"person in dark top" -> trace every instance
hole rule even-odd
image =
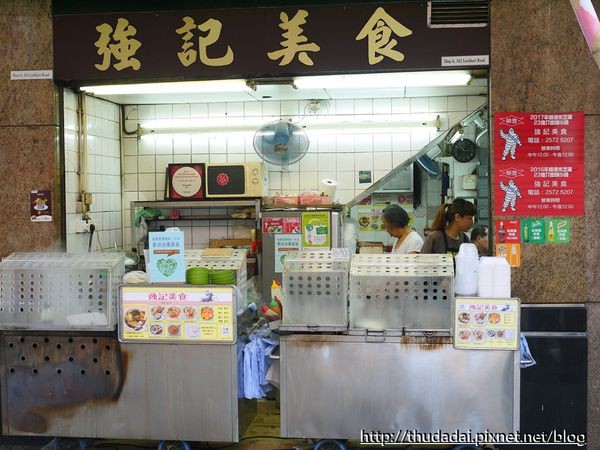
[[[471,243],[475,244],[477,248],[479,256],[488,256],[489,252],[488,233],[487,227],[485,225],[477,224],[471,229],[470,239]]]
[[[427,254],[436,253],[440,254],[449,253],[454,256],[458,252],[459,248],[462,243],[469,243],[469,239],[466,233],[473,225],[473,219],[476,214],[476,209],[473,203],[461,198],[457,198],[450,204],[445,204],[441,206],[434,220],[432,227],[433,231],[428,235],[421,250],[421,254]]]

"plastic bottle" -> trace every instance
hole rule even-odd
[[[270,322],[272,321],[279,320],[280,316],[275,312],[269,308],[265,306],[262,306],[261,311],[264,316],[265,316],[266,320]]]
[[[504,243],[505,241],[505,232],[506,234],[503,223],[501,220],[499,227],[498,236],[499,234],[499,241],[500,243]]]
[[[277,296],[274,296],[273,301],[279,306],[280,316],[283,317],[283,306],[281,302]]]
[[[549,223],[548,238],[548,242],[555,242],[555,234],[553,225],[553,221],[550,221]]]
[[[529,229],[527,223],[525,222],[523,230],[523,242],[529,242]]]
[[[281,310],[280,306],[276,301],[274,297],[269,305],[269,309],[270,309],[275,312],[275,313],[281,317]]]
[[[517,267],[519,262],[519,258],[516,245],[512,245],[511,247],[510,260],[510,265],[514,267]]]

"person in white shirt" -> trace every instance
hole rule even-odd
[[[417,233],[408,226],[410,219],[408,214],[403,208],[396,204],[391,204],[384,209],[382,219],[384,227],[389,234],[396,239],[391,253],[403,254],[412,253],[419,253],[423,245],[423,240],[418,233]]]

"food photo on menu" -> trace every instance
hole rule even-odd
[[[458,336],[461,341],[469,341],[471,337],[471,331],[467,329],[462,329],[458,331]]]
[[[181,308],[177,306],[170,306],[167,310],[166,312],[169,319],[178,319],[180,315],[181,311]]]
[[[160,320],[163,318],[164,306],[160,305],[156,305],[151,307],[151,315],[154,320]]]
[[[472,332],[472,340],[475,342],[481,342],[485,341],[485,330],[479,329],[474,329]]]
[[[462,323],[466,324],[470,323],[471,319],[471,313],[469,312],[460,312],[458,316],[458,320]]]
[[[155,324],[151,324],[149,330],[151,335],[154,336],[159,336],[163,334],[163,325],[158,323],[153,323]]]
[[[496,324],[500,323],[501,319],[501,315],[498,313],[493,312],[488,314],[488,322],[491,324]]]
[[[187,324],[186,329],[186,336],[189,338],[198,338],[200,335],[201,330],[199,325],[195,324]]]
[[[192,306],[187,306],[183,308],[183,310],[184,318],[189,320],[197,318],[196,317],[196,307]]]
[[[147,313],[145,309],[139,308],[129,308],[125,313],[123,317],[125,325],[129,328],[135,331],[140,331],[144,329],[147,321]]]
[[[181,324],[179,323],[172,323],[167,326],[167,330],[168,336],[177,337],[181,336]]]
[[[479,313],[475,313],[475,323],[481,325],[486,323],[486,313],[482,312],[477,312]]]

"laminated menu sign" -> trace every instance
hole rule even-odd
[[[555,215],[584,216],[584,112],[554,113],[526,113],[506,112],[494,114],[494,214],[498,216],[508,215],[527,216],[551,216]]]
[[[376,232],[384,230],[384,226],[382,220],[382,216],[383,210],[386,206],[382,206],[378,207],[360,207],[358,210],[358,216],[359,232]]]
[[[520,300],[516,298],[491,298],[465,297],[455,299],[454,318],[454,347],[460,349],[516,350],[519,348]]]
[[[119,331],[120,341],[151,342],[160,341],[174,343],[235,342],[234,288],[206,286],[199,287],[183,286],[125,285],[121,287]]]

